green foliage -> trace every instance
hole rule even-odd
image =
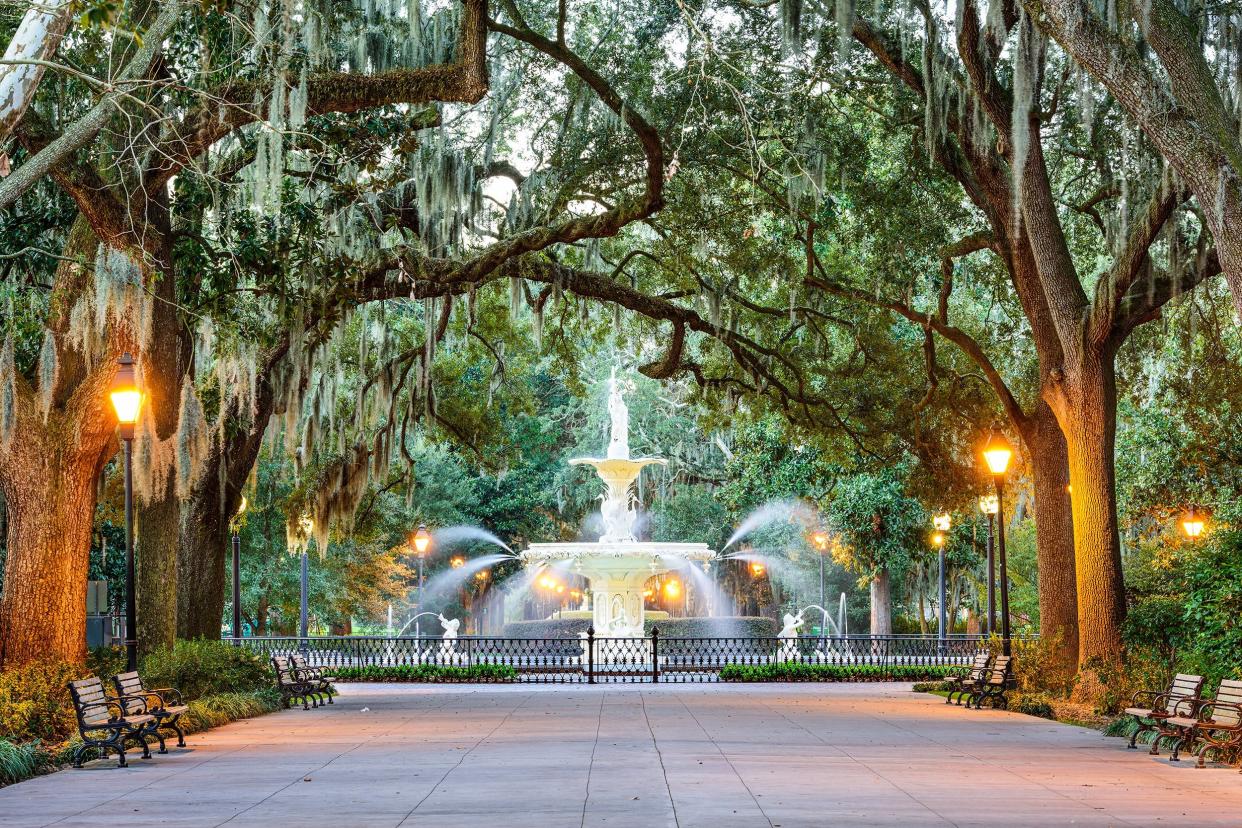
[[[213,695],[253,692],[272,686],[274,680],[270,667],[262,656],[248,648],[234,646],[218,641],[197,640],[193,641],[177,641],[172,650],[161,650],[148,654],[142,661],[141,670],[145,684],[150,687],[171,687],[177,689],[187,701]]]
[[[1193,653],[1188,659],[1201,664],[1201,670],[1213,681],[1226,677],[1242,677],[1242,588],[1242,531],[1220,532],[1206,542],[1189,561],[1186,570],[1188,592],[1185,609],[1185,638]]]
[[[1055,719],[1054,709],[1050,698],[1041,693],[1014,692],[1009,694],[1007,710],[1047,719]]]
[[[906,480],[910,467],[908,462],[872,473],[860,473],[843,478],[835,490],[828,511],[832,528],[844,539],[846,546],[843,552],[852,568],[869,578],[884,569],[897,578],[908,568],[915,550],[925,549],[923,538],[928,522],[927,513],[922,504],[907,493]]]
[[[518,676],[517,670],[508,665],[496,664],[478,664],[467,667],[441,666],[424,664],[416,665],[342,667],[330,668],[324,672],[336,681],[387,682],[466,683],[504,683],[516,681]]]
[[[56,742],[68,737],[74,731],[76,724],[68,688],[68,682],[86,677],[89,672],[81,666],[62,662],[32,662],[24,666],[0,671],[0,732],[7,738],[19,743],[37,740]]]
[[[809,664],[798,662],[780,662],[756,665],[727,665],[721,669],[719,676],[721,681],[736,682],[798,682],[923,681],[940,679],[960,672],[960,667],[953,665],[859,665]]]
[[[547,619],[511,622],[504,625],[501,637],[526,640],[539,639],[578,639],[594,623],[588,618]]]
[[[0,738],[0,786],[15,783],[35,775],[47,760],[47,755],[38,742],[20,743],[16,744],[5,738]]]

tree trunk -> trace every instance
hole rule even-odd
[[[1058,641],[1054,657],[1063,670],[1072,671],[1078,660],[1078,607],[1072,509],[1068,490],[1069,476],[1066,441],[1052,411],[1044,400],[1039,400],[1030,419],[1025,441],[1029,450],[1033,470],[1039,604],[1041,638],[1047,642]]]
[[[171,648],[176,640],[177,586],[177,555],[181,518],[181,506],[175,486],[176,469],[171,468],[162,481],[151,471],[154,495],[150,502],[138,506],[137,596],[137,629],[140,654]],[[164,263],[153,276],[144,272],[144,277],[154,282],[155,296],[151,311],[153,315],[151,345],[140,354],[140,363],[145,405],[151,418],[154,436],[162,443],[175,439],[178,425],[182,382],[187,381],[185,370],[188,357],[177,316],[177,306],[170,251],[156,241],[152,243],[154,261]],[[152,201],[151,224],[167,224],[162,199]],[[165,231],[157,239],[168,238]]]
[[[1091,668],[1095,662],[1116,663],[1121,655],[1121,626],[1126,614],[1116,507],[1115,466],[1116,395],[1114,367],[1111,350],[1102,353],[1086,347],[1054,396],[1053,408],[1066,438],[1076,556],[1079,639],[1078,661],[1080,669]]]
[[[185,506],[182,522],[177,559],[177,577],[178,581],[176,629],[178,637],[183,639],[218,638],[223,616],[226,590],[226,560],[231,553],[227,519],[221,507],[220,478],[210,463]]]
[[[871,607],[870,630],[872,635],[892,635],[891,582],[890,576],[887,570],[880,570],[872,581],[870,587]]]
[[[7,508],[7,558],[3,593],[0,597],[0,665],[11,667],[35,660],[57,659],[82,664],[86,651],[86,598],[90,540],[95,508],[95,483],[104,455],[91,458],[63,441],[72,437],[72,430],[53,435],[62,440],[57,443],[32,436],[15,435],[12,453],[5,464],[2,479]]]

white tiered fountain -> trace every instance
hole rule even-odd
[[[603,533],[597,542],[581,542],[532,544],[519,555],[528,571],[569,561],[573,572],[588,579],[595,634],[600,637],[635,638],[643,636],[644,610],[644,586],[649,577],[696,563],[708,569],[717,555],[703,543],[640,542],[635,539],[634,526],[638,517],[630,491],[642,468],[648,465],[668,463],[664,458],[631,458],[628,441],[628,410],[614,369],[610,379],[609,408],[611,432],[606,458],[578,458],[569,460],[571,465],[591,465],[607,487],[602,506]]]

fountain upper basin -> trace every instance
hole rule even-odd
[[[634,558],[651,558],[652,574],[669,570],[669,559],[681,559],[693,562],[711,562],[717,554],[703,543],[618,541],[614,542],[582,542],[534,543],[519,554],[520,560],[527,565],[568,560],[576,560],[581,562],[604,563],[610,561],[625,561],[627,568],[634,569]]]

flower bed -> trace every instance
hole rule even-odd
[[[467,667],[425,665],[416,665],[341,667],[331,668],[324,671],[333,681],[344,682],[477,683],[507,683],[517,681],[518,673],[514,668],[507,665],[480,664]]]
[[[831,664],[805,664],[797,662],[780,662],[760,665],[727,665],[720,670],[720,680],[730,682],[850,682],[885,681],[919,681],[938,680],[950,675],[958,674],[962,669],[954,665],[853,665]]]

